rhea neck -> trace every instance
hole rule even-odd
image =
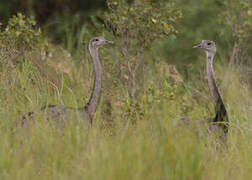
[[[215,54],[215,52],[212,52],[206,51],[206,68],[208,81],[208,85],[210,89],[211,94],[215,100],[216,101],[220,98],[221,98],[217,87],[216,84],[215,76],[213,68],[213,61]]]
[[[94,77],[94,82],[91,96],[85,108],[88,114],[90,119],[92,120],[94,114],[96,110],[100,100],[102,84],[102,69],[101,64],[99,60],[98,51],[98,47],[94,46],[93,47],[90,43],[89,45],[89,50],[92,58],[94,69],[95,74]]]

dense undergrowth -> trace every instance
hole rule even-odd
[[[87,42],[81,47],[80,43],[75,53],[69,52],[62,46],[50,43],[46,35],[42,33],[36,26],[35,20],[31,18],[25,18],[21,13],[9,20],[8,28],[0,32],[1,53],[0,94],[0,179],[7,179],[215,179],[250,179],[251,175],[252,144],[251,140],[252,134],[252,94],[249,74],[243,64],[227,65],[226,54],[217,54],[214,65],[218,83],[227,109],[230,121],[230,128],[227,144],[223,145],[212,136],[205,134],[204,130],[194,133],[199,119],[214,117],[214,103],[209,92],[205,76],[205,57],[203,52],[196,52],[200,63],[195,64],[187,64],[186,69],[178,71],[182,67],[169,64],[175,56],[168,57],[159,49],[162,45],[158,42],[148,43],[137,53],[134,48],[142,39],[132,36],[131,45],[121,43],[126,33],[132,34],[131,29],[126,30],[126,22],[120,19],[114,20],[108,19],[107,23],[114,22],[113,27],[125,29],[124,34],[119,33],[115,36],[105,28],[100,32],[108,39],[115,41],[114,46],[99,49],[103,68],[103,90],[102,99],[94,120],[94,126],[89,131],[83,126],[82,117],[78,116],[70,121],[63,127],[57,127],[45,121],[45,114],[38,112],[41,107],[50,104],[62,104],[70,107],[77,108],[85,105],[90,95],[93,81],[93,71],[87,46],[89,38],[98,32],[94,29],[79,35]],[[32,109],[37,112],[37,116],[28,127],[20,127],[20,116]],[[173,28],[167,35],[169,40],[174,43],[178,42],[182,39],[191,39],[184,34],[178,35]],[[158,22],[158,18],[151,17],[151,21],[147,23],[158,24],[159,30],[153,34],[167,29],[172,23],[168,26]],[[179,120],[184,117],[192,118],[192,124],[188,126],[183,126]],[[133,69],[138,61],[140,65],[133,77],[128,68],[128,62]],[[127,11],[133,18],[138,15],[133,12]],[[146,39],[152,41],[151,37],[145,34]],[[130,24],[135,28],[142,28],[134,24]],[[126,47],[128,55],[122,51]],[[106,17],[111,17],[107,11]],[[95,26],[99,26],[94,19]],[[178,18],[179,13],[173,16]],[[175,40],[175,34],[179,39]],[[195,44],[190,44],[190,48]]]

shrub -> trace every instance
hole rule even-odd
[[[0,45],[1,43],[0,52],[1,60],[7,60],[8,58],[8,62],[14,62],[16,59],[18,57],[25,54],[25,52],[35,49],[36,49],[42,40],[41,32],[40,29],[36,29],[36,22],[32,16],[27,18],[23,15],[21,13],[17,13],[19,14],[13,16],[8,22],[8,24],[4,31],[0,32]]]
[[[174,37],[178,32],[175,26],[176,22],[182,17],[181,12],[175,7],[173,3],[164,1],[153,1],[155,0],[147,1],[136,0],[129,3],[128,1],[118,0],[108,0],[107,4],[109,11],[105,13],[105,19],[104,17],[105,27],[118,39],[119,49],[123,58],[123,67],[126,67],[128,86],[128,91],[131,99],[134,99],[137,88],[137,77],[136,77],[140,67],[143,67],[144,62],[143,59],[143,52],[148,49],[152,47],[154,41],[173,35]]]

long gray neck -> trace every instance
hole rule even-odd
[[[227,113],[226,109],[219,92],[217,87],[213,68],[213,59],[215,54],[207,52],[206,66],[208,82],[208,85],[210,89],[211,94],[215,100],[215,108],[216,114],[213,120],[213,122],[216,122],[221,123],[217,125],[220,126],[223,130],[224,134],[227,134],[228,132],[228,122],[229,122]]]
[[[99,59],[98,52],[98,48],[96,47],[91,46],[91,44],[89,44],[89,50],[92,58],[95,74],[93,87],[91,96],[88,102],[85,107],[86,112],[87,112],[92,124],[92,119],[95,112],[99,103],[101,94],[102,84],[102,68]]]
[[[215,76],[213,68],[213,63],[214,55],[215,55],[214,53],[206,52],[207,57],[206,58],[206,68],[208,81],[208,85],[212,96],[215,100],[217,102],[218,99],[221,99],[221,97],[217,87],[216,84]]]

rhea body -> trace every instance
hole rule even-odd
[[[202,40],[202,42],[198,45],[197,45],[192,48],[200,48],[204,50],[206,54],[206,69],[208,84],[210,92],[215,102],[215,112],[216,114],[213,120],[212,119],[213,126],[217,126],[221,128],[226,135],[228,132],[228,117],[226,109],[221,96],[220,94],[217,86],[216,83],[215,75],[213,65],[214,57],[216,53],[216,45],[214,41],[208,40]]]
[[[83,117],[83,119],[87,121],[92,125],[93,118],[100,100],[101,93],[102,89],[102,67],[99,59],[99,55],[98,51],[101,46],[108,44],[113,44],[113,42],[111,41],[106,40],[103,36],[98,36],[100,37],[95,37],[90,40],[89,45],[89,50],[93,64],[94,70],[94,82],[92,92],[87,104],[83,107],[77,109],[71,108],[61,105],[49,105],[41,108],[41,111],[45,111],[46,113],[47,119],[60,119],[67,120],[74,112],[72,111],[78,111],[78,114]],[[22,123],[23,125],[27,122],[27,117],[33,117],[35,113],[32,111],[27,114],[28,115],[23,115],[22,118]]]

